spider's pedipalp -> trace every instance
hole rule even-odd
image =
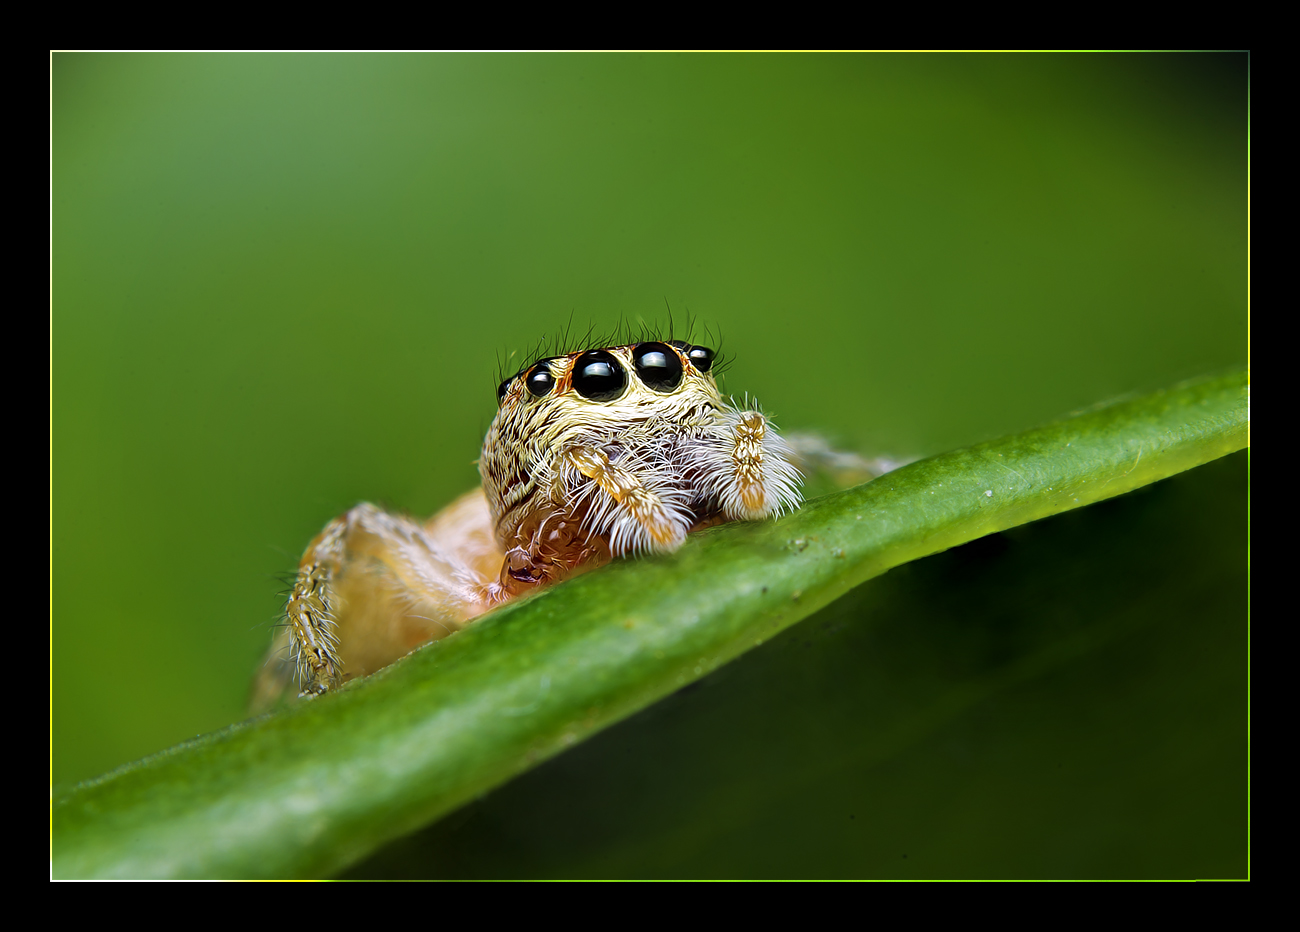
[[[730,406],[720,413],[717,424],[692,446],[691,457],[705,497],[715,503],[728,520],[758,520],[795,510],[801,502],[799,490],[801,475],[793,463],[794,453],[760,410],[740,410]]]
[[[605,537],[614,556],[644,552],[668,552],[679,546],[693,522],[689,493],[674,480],[657,445],[641,450],[622,450],[616,463],[601,447],[579,445],[568,448],[559,457],[561,466],[556,475],[556,497],[571,511],[585,514],[583,525],[589,534]]]

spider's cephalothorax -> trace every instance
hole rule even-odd
[[[424,523],[363,503],[328,524],[305,551],[285,611],[284,623],[254,688],[253,706],[269,706],[295,676],[303,694],[320,693],[349,677],[373,672],[422,644],[451,633],[500,602],[628,553],[674,550],[690,531],[727,521],[759,519],[797,507],[799,478],[790,449],[759,410],[734,406],[720,395],[713,375],[714,351],[678,340],[642,342],[541,358],[499,384],[499,409],[487,432],[479,464],[484,487],[467,494]]]
[[[691,530],[725,521],[763,518],[798,505],[798,478],[789,449],[760,411],[738,409],[720,396],[712,371],[713,351],[679,341],[651,341],[540,359],[499,385],[499,411],[488,430],[479,465],[496,537],[506,554],[499,585],[506,596],[626,553],[673,550]]]

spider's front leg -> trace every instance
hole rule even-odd
[[[342,670],[334,609],[336,604],[333,582],[345,560],[344,541],[362,505],[345,515],[331,521],[308,546],[300,563],[285,609],[286,634],[296,669],[297,679],[303,693],[318,693],[339,682]]]
[[[373,673],[424,643],[448,635],[491,606],[490,586],[500,567],[503,554],[493,538],[487,506],[481,489],[462,497],[425,524],[362,503],[328,524],[306,549],[285,607],[284,624],[254,686],[253,707],[271,706],[295,678],[302,695],[320,694],[353,676]]]

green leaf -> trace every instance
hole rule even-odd
[[[54,798],[53,872],[57,877],[181,877],[326,876],[705,674],[892,567],[1013,526],[1112,497],[1248,446],[1248,378],[1239,372],[1096,408],[1042,428],[918,462],[863,486],[817,499],[782,521],[723,527],[695,536],[674,556],[620,562],[492,614],[462,633],[425,647],[381,673],[318,700],[193,741],[74,788]]]

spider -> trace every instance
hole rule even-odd
[[[454,632],[493,607],[619,557],[677,549],[690,532],[725,522],[762,519],[799,507],[801,478],[792,449],[758,408],[725,400],[716,386],[713,349],[670,338],[543,357],[499,383],[497,412],[487,431],[478,465],[483,484],[422,523],[363,502],[329,523],[305,550],[286,606],[283,625],[255,687],[254,707],[270,705],[295,674],[302,695],[320,695],[350,677],[372,673],[421,645]]]

